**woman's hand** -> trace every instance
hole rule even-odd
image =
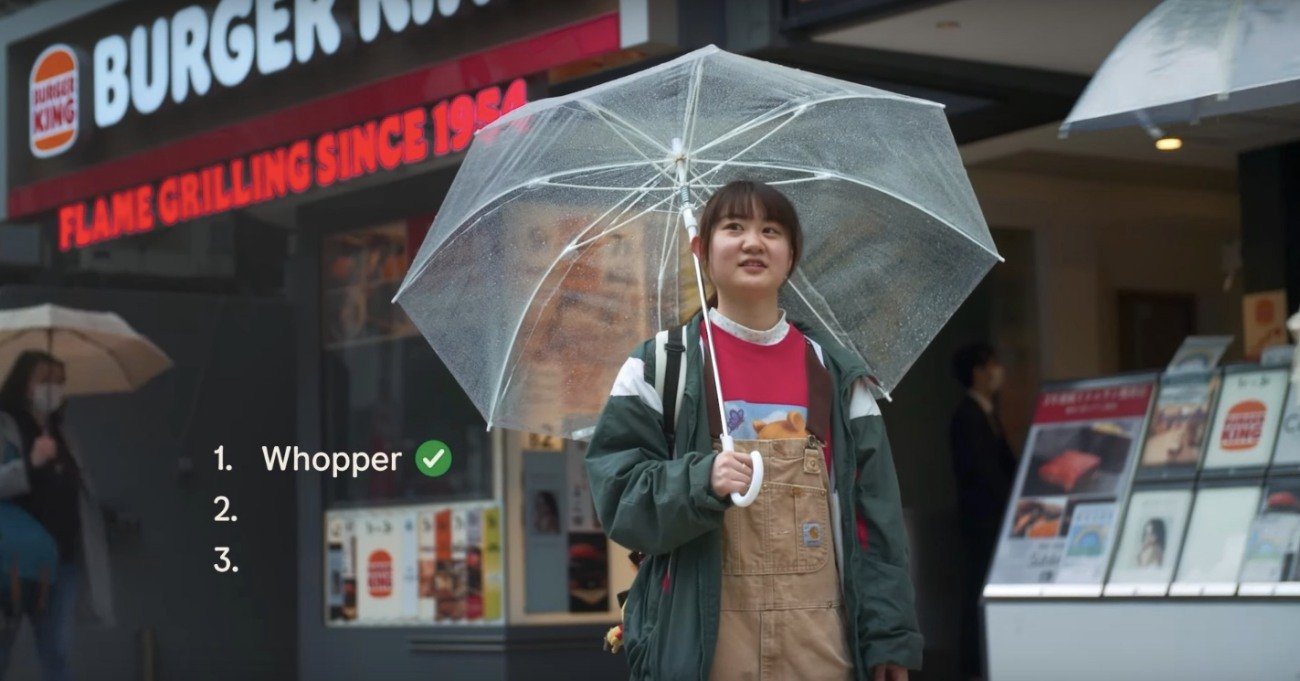
[[[712,466],[711,477],[711,486],[714,494],[721,498],[725,498],[732,493],[744,494],[749,488],[752,476],[752,460],[749,454],[727,450],[717,455]]]
[[[43,466],[57,457],[57,444],[55,440],[47,434],[43,433],[35,439],[30,455],[32,465],[38,468]]]
[[[874,667],[872,677],[873,681],[908,681],[908,669],[902,666],[885,663]]]

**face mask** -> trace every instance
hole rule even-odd
[[[62,406],[64,397],[63,392],[63,385],[56,383],[39,383],[34,386],[32,401],[32,407],[33,411],[42,415],[47,415],[56,411]]]

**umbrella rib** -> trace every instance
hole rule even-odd
[[[696,118],[695,113],[698,103],[702,78],[703,60],[694,62],[692,69],[690,89],[688,91],[683,123],[683,149],[690,150],[694,135]]]
[[[44,331],[46,329],[40,328],[26,328],[22,329],[18,329],[16,333],[0,341],[0,348],[8,344],[16,341],[31,333],[39,333]]]
[[[112,348],[105,344],[99,342],[77,329],[64,328],[59,330],[79,337],[89,344],[101,349],[113,360],[113,364],[117,367],[123,378],[127,386],[133,385],[131,377],[125,365]]]
[[[900,196],[877,185],[857,178],[853,178],[831,171],[806,168],[798,166],[777,164],[763,162],[739,161],[732,165],[778,170],[804,172],[820,176],[816,179],[835,179],[858,185],[887,195],[914,208],[918,211],[930,216],[936,221],[954,230],[986,252],[996,258],[1000,262],[1005,262],[1004,258],[997,253],[975,239],[964,231],[955,227],[947,220],[942,218],[923,206],[905,197]]]
[[[810,108],[820,104],[857,99],[895,99],[888,97],[881,97],[877,95],[852,94],[825,97],[808,101],[801,104],[793,109],[783,108],[769,112],[735,128],[730,130],[695,150],[694,153],[700,153],[737,136],[743,134],[776,118],[797,112],[801,109]],[[910,100],[915,102],[940,106],[923,100]]]
[[[578,250],[614,232],[648,213],[653,212],[665,203],[673,200],[673,196],[671,192],[669,195],[653,204],[639,213],[623,221],[613,225],[594,236],[580,242],[572,242],[566,247],[565,251],[574,250]]]
[[[595,114],[631,148],[648,161],[654,163],[642,149],[625,136],[619,126],[626,130],[634,133],[651,144],[659,151],[666,156],[670,154],[670,150],[666,148],[659,142],[650,137],[645,133],[638,129],[609,109],[590,102],[582,102],[583,107]]]
[[[499,208],[503,197],[536,184],[547,184],[550,179],[589,172],[642,167],[646,166],[646,161],[635,161],[582,167],[553,173],[515,184],[502,190],[470,211],[467,215],[477,215],[471,222],[466,222],[443,242],[421,262],[417,269],[409,270],[393,299],[395,303],[406,289],[409,282],[422,275],[429,267],[436,253],[467,234],[485,217]],[[489,206],[493,207],[489,210],[484,210]],[[656,165],[651,160],[650,165]]]
[[[653,187],[649,188],[641,187],[619,187],[605,186],[585,185],[555,182],[545,182],[546,186],[561,188],[586,189],[601,191],[612,191],[635,192],[643,190],[650,192],[657,192],[659,191],[672,192],[677,190],[672,187]]]
[[[656,329],[664,328],[663,321],[664,294],[665,276],[670,257],[669,247],[674,233],[677,216],[674,207],[677,191],[669,193],[670,201],[665,217],[666,223],[663,232],[660,248],[660,255],[656,287]],[[680,315],[679,311],[675,311],[673,324]],[[675,248],[671,254],[674,259],[678,256]],[[680,295],[674,302],[674,306],[680,304]]]
[[[648,186],[660,178],[656,176],[652,176],[639,187],[630,190],[627,195],[615,203],[606,211],[576,233],[570,241],[560,252],[561,257],[570,250],[576,250],[575,244],[599,224],[611,215],[613,211],[626,203],[622,210],[613,216],[611,220],[617,220],[627,213],[638,201],[646,196],[654,187]]]
[[[507,367],[511,366],[511,359],[519,339],[519,334],[525,315],[521,314],[515,325],[515,330],[510,339],[510,345],[506,352],[491,403],[491,410],[488,416],[488,426],[492,424],[496,409],[500,402],[501,396],[509,384],[506,374]],[[643,191],[639,196],[632,193],[612,206],[576,235],[578,239],[626,201],[629,205],[617,214],[624,215],[630,207],[647,194]],[[575,250],[572,240],[550,264],[547,269],[538,280],[528,300],[533,300],[542,286],[566,253]],[[536,320],[529,332],[530,338],[540,320]],[[653,175],[646,183],[648,185],[659,178]],[[543,305],[553,297],[555,291],[551,291]],[[514,370],[511,368],[509,380],[513,378]]]
[[[711,169],[700,174],[698,179],[702,181],[712,174],[716,173],[778,132],[786,126],[795,121],[802,113],[805,109],[800,108],[793,111],[791,116],[782,121],[749,145],[739,151],[727,160],[720,163]]]

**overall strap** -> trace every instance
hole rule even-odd
[[[707,409],[709,431],[712,438],[720,438],[722,433],[717,391],[713,370],[713,361],[708,349],[707,343],[701,341],[701,348],[704,359],[705,392],[701,399],[705,401]]]
[[[808,386],[808,410],[807,429],[809,433],[817,437],[822,444],[828,443],[831,427],[832,382],[829,372],[819,359],[811,341],[806,341],[805,363]]]

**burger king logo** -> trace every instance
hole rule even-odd
[[[392,556],[386,551],[381,549],[372,552],[368,558],[367,583],[370,596],[376,598],[384,598],[391,595],[393,587],[393,571]]]
[[[57,44],[46,48],[34,62],[29,81],[29,143],[31,151],[37,158],[47,158],[60,154],[74,144],[78,133],[79,111],[78,90],[79,82],[77,58],[72,49],[65,44]]]
[[[1227,414],[1221,437],[1221,448],[1228,451],[1248,450],[1257,446],[1261,440],[1267,409],[1265,404],[1257,400],[1249,400],[1234,405]]]

